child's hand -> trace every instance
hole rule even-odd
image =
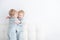
[[[10,17],[11,16],[7,16],[6,19],[9,19]]]
[[[19,21],[15,21],[16,24],[19,24],[21,22]]]

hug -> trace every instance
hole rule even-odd
[[[17,11],[14,9],[10,9],[9,14],[9,16],[7,16],[7,19],[9,19],[9,23],[8,32],[8,39],[11,40],[23,40],[24,39],[23,36],[23,25],[24,21],[23,23],[24,11],[22,10]]]

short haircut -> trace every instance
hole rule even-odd
[[[16,10],[15,9],[10,9],[9,14],[10,16],[14,16],[16,14],[11,12],[16,12]]]
[[[24,15],[24,11],[23,10],[19,10],[18,13],[21,13],[21,11]]]

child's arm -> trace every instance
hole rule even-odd
[[[7,16],[6,19],[9,19],[10,17],[11,16]]]
[[[16,17],[15,22],[17,24],[21,23],[20,22]]]

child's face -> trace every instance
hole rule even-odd
[[[23,18],[24,15],[23,12],[20,12],[18,15],[19,18]]]

